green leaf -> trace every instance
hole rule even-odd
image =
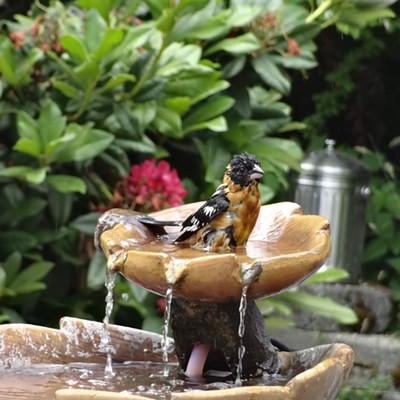
[[[388,264],[393,268],[400,274],[400,258],[398,257],[396,258],[391,258],[387,260]]]
[[[22,86],[28,84],[31,80],[31,71],[33,66],[42,56],[42,51],[36,47],[32,48],[23,57],[15,57],[19,54],[14,50],[12,41],[7,37],[0,35],[0,71],[7,81],[13,86]]]
[[[85,182],[80,178],[72,176],[66,175],[47,175],[46,181],[54,188],[61,193],[76,192],[83,194],[86,193],[87,188]]]
[[[148,153],[152,154],[156,151],[156,147],[153,141],[147,137],[144,137],[142,141],[138,141],[122,139],[117,139],[115,140],[115,144],[126,150],[135,152],[144,153]]]
[[[279,314],[289,317],[292,315],[292,308],[286,303],[274,297],[266,297],[268,298],[264,298],[256,300],[257,305],[259,308],[263,316],[266,316],[271,314],[274,312],[279,312]]]
[[[27,282],[23,285],[22,285],[18,288],[17,293],[19,295],[28,294],[44,290],[46,287],[45,283],[41,282],[34,281],[32,282]]]
[[[24,200],[18,204],[18,206],[8,212],[8,217],[16,223],[30,217],[34,216],[38,214],[46,207],[47,203],[44,199],[37,197],[29,197]]]
[[[393,18],[397,15],[390,9],[388,8],[371,8],[362,9],[358,8],[356,9],[344,9],[340,11],[338,17],[340,25],[345,24],[358,28],[363,28],[372,22],[380,19],[387,18]]]
[[[199,65],[202,50],[200,46],[194,45],[184,45],[180,43],[171,43],[162,53],[160,60],[160,67],[157,72],[157,76],[169,76],[177,74],[182,70],[186,70],[191,67],[194,69],[202,69],[207,72],[210,68]]]
[[[201,100],[204,99],[229,87],[229,82],[219,79],[219,73],[208,74],[200,73],[193,71],[184,71],[174,79],[169,79],[166,84],[165,91],[173,97],[187,97],[191,98],[191,105],[195,104]]]
[[[40,141],[38,131],[38,126],[37,121],[32,118],[29,114],[24,111],[19,111],[17,115],[17,123],[18,133],[21,138],[31,139],[29,140],[36,141],[40,145]]]
[[[279,298],[289,302],[301,309],[310,311],[322,316],[334,319],[335,320],[342,324],[354,324],[358,322],[358,318],[354,311],[350,308],[337,303],[330,298],[315,295],[302,291],[298,290],[290,293],[284,293],[278,294]]]
[[[49,186],[48,193],[48,202],[50,214],[54,222],[55,226],[61,227],[69,220],[74,199],[72,192],[66,193],[62,193],[55,189],[51,186]],[[54,238],[54,234],[53,232],[53,240]]]
[[[47,275],[54,266],[53,262],[41,261],[32,264],[17,275],[14,280],[10,283],[9,288],[17,292],[26,292],[26,287],[24,291],[24,286],[29,286],[31,283],[39,281]]]
[[[41,184],[45,180],[48,168],[47,167],[43,167],[41,168],[31,169],[31,171],[30,171],[25,174],[25,178],[27,182],[37,185]]]
[[[203,24],[192,30],[187,32],[186,38],[205,40],[213,40],[227,35],[231,29],[227,22],[227,18],[226,14],[222,15],[220,14],[214,17],[203,21]]]
[[[6,273],[0,264],[0,299],[3,295],[3,292],[5,287],[6,279]]]
[[[154,32],[154,22],[146,22],[139,25],[135,26],[131,28],[126,32],[122,48],[126,48],[128,46],[134,48],[139,48],[144,46],[150,39]]]
[[[127,82],[132,82],[132,83],[136,81],[136,77],[134,75],[126,73],[118,73],[120,74],[116,74],[109,79],[102,87],[101,90],[110,90],[115,88]]]
[[[271,330],[272,329],[276,329],[285,328],[287,329],[295,326],[295,323],[289,319],[284,317],[274,316],[269,317],[269,316],[265,318],[265,323],[267,327]]]
[[[156,22],[156,27],[161,33],[165,34],[169,34],[169,33],[173,27],[175,22],[175,10],[174,10],[170,8],[167,8],[163,10],[162,15]]]
[[[291,83],[289,77],[280,69],[276,65],[271,59],[268,54],[263,54],[258,57],[252,59],[252,65],[254,69],[258,74],[262,80],[272,88],[283,94],[288,95],[291,89]]]
[[[16,75],[15,66],[14,53],[12,48],[13,44],[11,40],[7,37],[1,34],[0,39],[0,51],[1,55],[0,60],[0,71],[4,77],[11,85],[16,86],[18,82],[18,80]]]
[[[7,259],[2,263],[0,264],[5,272],[7,278],[6,281],[7,286],[14,278],[17,275],[21,268],[22,264],[22,257],[21,253],[17,252],[13,252],[13,253],[9,255]]]
[[[88,235],[93,236],[98,220],[101,215],[101,213],[97,212],[93,212],[83,215],[80,216],[70,223],[70,226],[78,231]]]
[[[218,51],[225,51],[232,54],[236,55],[247,54],[258,50],[261,46],[261,44],[257,38],[253,33],[245,33],[245,34],[232,38],[224,39],[208,48],[204,51],[204,55],[209,55],[214,53]]]
[[[41,141],[41,148],[47,150],[47,144],[52,141],[60,137],[63,133],[65,129],[66,125],[66,117],[62,115],[61,111],[56,103],[55,103],[49,99],[44,102],[41,110],[38,122],[38,128],[39,134]]]
[[[225,96],[219,96],[211,99],[206,102],[199,107],[192,113],[184,119],[183,124],[184,130],[190,130],[191,126],[210,120],[222,114],[227,110],[233,106],[234,101],[231,97]]]
[[[312,39],[313,39],[320,33],[321,29],[319,24],[311,23],[302,23],[294,28],[290,33],[290,37],[296,41],[300,45],[302,52],[304,49],[304,47],[308,47],[311,43]]]
[[[145,102],[157,99],[163,90],[165,85],[165,78],[161,77],[155,77],[148,80],[139,91],[133,99],[137,102]]]
[[[174,111],[181,115],[185,114],[190,108],[191,104],[191,99],[188,97],[171,97],[166,99],[164,103],[165,107]]]
[[[107,27],[106,19],[95,9],[93,8],[88,11],[85,25],[84,40],[86,46],[90,54],[93,54],[98,48],[100,43],[102,43]]]
[[[88,268],[87,279],[87,285],[89,289],[96,290],[102,289],[104,285],[105,280],[106,266],[107,262],[104,256],[100,251],[96,250],[92,257]]]
[[[259,188],[261,195],[261,203],[264,204],[265,204],[271,201],[276,194],[276,191],[274,190],[269,186],[259,183]]]
[[[144,0],[144,2],[149,8],[154,18],[158,18],[162,13],[164,9],[168,8],[170,5],[170,1],[168,0]]]
[[[274,55],[270,55],[270,58],[273,63],[277,65],[285,68],[300,69],[308,69],[316,67],[318,63],[314,56],[311,52],[306,52],[302,51],[300,55],[296,56],[288,55],[283,56],[279,55],[280,56]]]
[[[241,27],[249,24],[259,15],[260,15],[263,10],[263,8],[259,6],[252,4],[251,5],[247,4],[241,4],[231,9],[231,13],[227,22],[230,26],[235,27]]]
[[[19,178],[24,178],[26,174],[32,170],[32,168],[27,166],[15,166],[6,168],[0,170],[0,176],[12,177]]]
[[[185,133],[198,130],[208,129],[215,132],[223,132],[227,131],[228,127],[226,120],[224,116],[219,116],[219,117],[200,123],[193,125],[192,125],[184,130]]]
[[[366,244],[364,251],[363,258],[363,262],[367,262],[380,259],[385,255],[388,250],[389,246],[389,244],[387,240],[378,237],[378,238],[373,239]]]
[[[23,231],[13,230],[8,230],[0,233],[0,244],[1,242],[0,251],[0,259],[7,257],[12,253],[17,252],[23,253],[37,245],[37,241],[34,235]]]
[[[39,184],[43,182],[45,178],[47,170],[47,167],[39,168],[34,168],[26,166],[14,166],[16,167],[11,167],[1,170],[0,171],[0,176],[4,176],[17,178],[22,179],[34,184]]]
[[[177,18],[170,33],[170,40],[176,42],[181,41],[187,38],[188,34],[194,31],[201,26],[212,17],[216,13],[217,9],[216,2],[213,0],[204,2],[206,5],[193,12],[187,12]]]
[[[52,155],[52,159],[59,162],[80,161],[90,160],[95,157],[107,148],[114,138],[113,135],[101,130],[91,128],[90,124],[82,125],[72,123],[67,126],[66,133],[71,135],[74,139],[67,142],[63,143],[56,149]]]
[[[99,63],[91,59],[88,61],[86,61],[77,66],[73,71],[75,81],[84,89],[87,90],[88,87],[94,84],[98,77],[100,73],[99,67]]]
[[[144,317],[141,329],[161,334],[162,333],[163,321],[161,317],[157,315],[152,314],[148,314],[144,316]]]
[[[276,166],[284,170],[288,167],[298,171],[300,170],[300,161],[303,155],[301,149],[294,141],[277,138],[265,138],[254,143],[250,143],[248,146],[248,151],[258,155],[261,160],[265,160],[265,164],[271,167]]]
[[[181,119],[178,113],[168,109],[161,107],[157,109],[156,117],[152,123],[156,130],[170,137],[179,138],[183,136],[182,125]]]
[[[51,80],[50,80],[53,86],[54,87],[67,97],[74,99],[76,99],[80,97],[80,91],[75,87],[67,83],[57,79],[57,78],[52,77]]]
[[[314,274],[305,280],[304,283],[307,284],[330,283],[340,281],[349,277],[349,273],[346,270],[338,268],[332,268],[324,271],[318,272]]]
[[[122,40],[124,36],[123,31],[115,28],[108,28],[105,32],[102,40],[99,45],[99,46],[93,55],[93,59],[98,61],[99,60],[106,55],[118,45]]]
[[[42,51],[39,48],[35,47],[30,49],[28,55],[18,62],[16,66],[16,73],[18,80],[18,85],[24,85],[28,84],[31,80],[31,72],[34,65],[41,59],[43,55]]]
[[[104,0],[100,1],[96,0],[77,0],[77,3],[80,7],[88,9],[95,8],[101,15],[107,22],[109,18],[109,14],[115,4],[115,0]]]
[[[13,147],[13,149],[22,153],[24,153],[36,158],[40,158],[42,154],[42,148],[39,142],[35,140],[26,138],[19,138]]]
[[[246,57],[247,56],[243,55],[234,58],[230,61],[222,66],[223,77],[227,79],[231,78],[235,76],[242,71],[245,66],[246,62]]]
[[[132,294],[135,301],[141,304],[142,304],[149,295],[149,292],[145,289],[135,284],[133,284],[129,283],[129,286],[131,294]]]
[[[62,36],[61,35],[60,42],[62,46],[72,57],[76,57],[79,61],[83,61],[88,60],[88,53],[83,42],[77,37],[71,34],[66,34]]]

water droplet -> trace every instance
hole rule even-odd
[[[125,292],[121,294],[121,296],[122,300],[127,301],[129,300],[129,294]]]

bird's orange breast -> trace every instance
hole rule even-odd
[[[229,226],[233,225],[234,229],[234,237],[237,245],[241,247],[245,245],[256,223],[259,213],[261,205],[260,194],[257,183],[255,182],[247,187],[243,188],[236,185],[228,187],[227,196],[230,204],[228,210],[214,219],[210,224],[214,229],[224,229]]]
[[[261,205],[260,193],[257,184],[255,183],[242,190],[242,196],[240,192],[236,193],[232,193],[231,205],[232,211],[236,213],[237,217],[234,221],[234,234],[236,242],[238,246],[244,246],[246,243],[256,223],[259,213]]]

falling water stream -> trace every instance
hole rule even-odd
[[[242,386],[241,374],[242,376],[243,362],[243,358],[246,350],[243,344],[243,340],[245,329],[245,318],[247,306],[247,292],[250,285],[253,281],[255,281],[260,274],[262,270],[261,262],[256,262],[251,265],[243,265],[242,270],[242,290],[240,302],[239,307],[239,318],[238,335],[239,339],[238,356],[238,361],[236,375],[236,380],[235,384],[238,386]]]
[[[242,383],[241,379],[242,371],[242,365],[243,359],[245,352],[245,347],[243,344],[243,338],[245,330],[245,317],[247,306],[247,293],[249,284],[243,285],[239,308],[239,320],[238,335],[239,339],[238,356],[238,361],[236,375],[236,380],[235,384],[240,387]]]
[[[168,334],[170,321],[171,311],[171,307],[173,290],[172,286],[169,286],[166,292],[165,299],[166,297],[166,302],[164,316],[164,322],[162,332],[163,338],[162,336],[162,341],[163,361],[164,363],[168,363]]]
[[[114,301],[113,292],[116,280],[116,273],[109,268],[107,268],[105,281],[105,285],[107,289],[107,294],[105,299],[106,303],[105,310],[105,316],[103,320],[103,330],[102,334],[101,343],[103,345],[107,355],[105,370],[105,378],[110,379],[114,377],[115,373],[113,369],[112,360],[112,349],[109,330],[110,317],[113,309],[113,305]]]

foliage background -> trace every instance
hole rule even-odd
[[[399,191],[397,182],[399,131],[397,107],[399,94],[399,32],[398,5],[376,0],[339,1],[327,0],[314,4],[299,0],[264,1],[162,0],[131,1],[115,0],[102,1],[78,0],[46,3],[6,0],[1,4],[2,32],[0,39],[0,203],[2,211],[0,218],[0,309],[2,322],[26,321],[34,324],[57,325],[60,316],[69,315],[100,320],[104,317],[104,261],[93,245],[93,230],[100,211],[114,204],[116,184],[129,174],[131,165],[153,157],[167,160],[179,173],[188,192],[187,202],[207,198],[215,188],[231,155],[246,150],[258,155],[267,173],[261,185],[264,202],[288,198],[289,171],[297,171],[305,152],[322,147],[325,137],[336,138],[342,149],[364,160],[373,172],[364,267],[366,279],[389,285],[396,300],[400,301]],[[122,280],[116,286],[117,305],[113,320],[118,323],[152,329],[160,328],[156,297]],[[290,307],[283,303],[265,306],[287,316]]]

